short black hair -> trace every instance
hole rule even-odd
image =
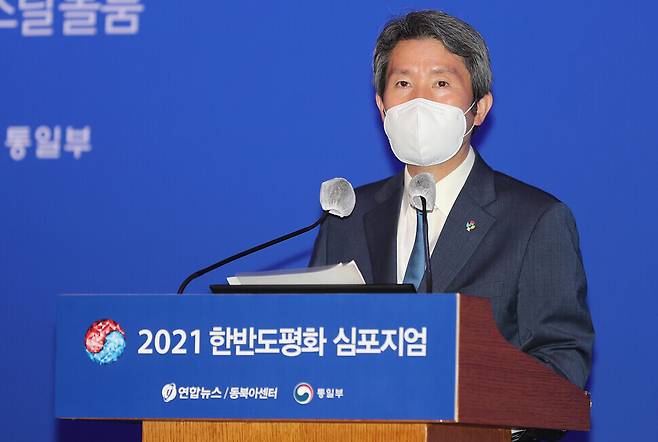
[[[472,27],[464,21],[440,11],[429,10],[411,12],[404,16],[392,20],[387,23],[377,39],[373,59],[373,82],[377,95],[383,96],[386,87],[388,66],[390,54],[399,41],[407,40],[433,38],[441,42],[450,52],[463,58],[470,76],[474,101],[478,101],[491,91],[493,79],[488,49],[482,36]]]

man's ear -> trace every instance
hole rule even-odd
[[[380,112],[380,116],[382,120],[383,121],[384,121],[385,115],[385,109],[383,101],[381,97],[377,94],[376,95],[376,104]]]
[[[490,91],[480,99],[477,103],[477,112],[474,119],[474,125],[479,126],[483,124],[485,120],[487,115],[492,107],[493,103],[493,97]]]

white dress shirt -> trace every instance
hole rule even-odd
[[[445,177],[436,183],[436,200],[433,208],[428,208],[428,230],[431,254],[434,249],[447,218],[472,169],[475,159],[475,154],[472,147],[470,147],[466,158],[458,167]],[[402,284],[415,240],[417,218],[416,211],[411,205],[407,189],[412,178],[408,170],[405,166],[404,189],[401,203],[397,234],[397,282]]]

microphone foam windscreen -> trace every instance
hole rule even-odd
[[[424,197],[426,201],[427,210],[430,211],[434,208],[436,197],[436,182],[432,174],[426,172],[418,174],[411,179],[408,191],[411,201],[411,205],[418,210],[422,210],[422,203],[420,197]]]
[[[327,211],[331,214],[338,216],[342,218],[350,215],[354,208],[356,199],[352,185],[345,178],[333,178],[322,183],[320,191],[320,200],[323,210]]]

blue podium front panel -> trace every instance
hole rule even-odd
[[[56,416],[62,418],[135,418],[323,420],[455,420],[455,400],[457,295],[355,295],[65,295],[58,297],[56,356]]]

